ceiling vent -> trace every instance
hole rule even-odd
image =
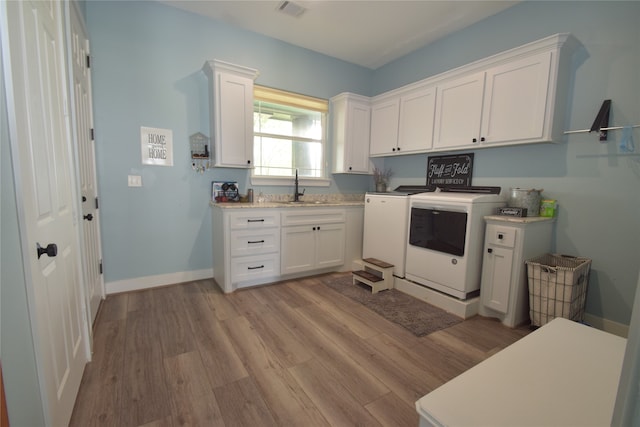
[[[278,5],[277,10],[282,13],[294,17],[300,17],[306,10],[306,8],[291,1],[285,0]]]

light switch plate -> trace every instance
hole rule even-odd
[[[128,175],[128,186],[131,187],[141,187],[142,185],[142,180],[140,175]]]

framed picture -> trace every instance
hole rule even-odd
[[[140,127],[141,143],[142,164],[150,165],[173,166],[173,149],[172,130],[146,127]]]

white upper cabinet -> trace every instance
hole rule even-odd
[[[562,52],[564,46],[570,45],[564,50],[570,50],[576,41],[571,37],[571,43],[566,43],[570,38],[568,34],[558,34],[457,69],[450,78],[446,72],[437,84],[437,95],[436,118],[434,128],[434,150],[479,148],[489,146],[545,142],[560,142],[562,138],[563,117],[568,93],[570,55]]]
[[[400,111],[398,137],[398,148],[395,154],[405,154],[417,152],[423,152],[432,148],[434,119],[436,98],[436,94],[435,87],[420,87],[400,97]]]
[[[550,135],[545,134],[545,123],[548,123],[547,110],[549,95],[549,80],[551,57],[551,51],[508,62],[481,72],[444,82],[438,86],[434,147],[439,148],[469,148],[475,145],[535,142],[550,141]]]
[[[434,148],[448,148],[467,147],[479,141],[482,113],[483,95],[485,72],[480,72],[458,78],[438,85],[437,90],[437,104],[435,116]]]
[[[398,146],[399,109],[400,103],[400,98],[395,96],[394,97],[374,98],[372,103],[371,116],[371,132],[370,155],[374,156],[395,154]]]
[[[203,69],[209,81],[210,114],[212,146],[212,157],[213,165],[217,167],[251,168],[253,164],[253,83],[258,74],[256,70],[216,60],[205,62]]]
[[[333,123],[333,164],[332,173],[339,173],[370,174],[371,170],[369,155],[370,127],[370,98],[350,93],[344,93],[331,98],[331,111]]]
[[[370,153],[371,157],[428,152],[483,148],[492,146],[547,142],[559,142],[563,140],[564,116],[569,89],[571,66],[571,55],[578,45],[577,40],[569,34],[556,34],[385,93],[372,98],[371,133]]]
[[[550,140],[550,135],[546,135],[545,125],[550,119],[547,115],[547,106],[551,107],[551,102],[554,96],[554,90],[549,91],[549,82],[551,58],[551,52],[544,53],[507,63],[490,69],[486,74],[485,83],[482,124],[480,134],[481,142],[487,144],[531,142]]]
[[[422,86],[402,91],[390,97],[386,95],[380,98],[374,98],[372,108],[371,140],[370,151],[370,156],[385,156],[417,153],[429,150],[432,146],[435,100],[435,87]]]

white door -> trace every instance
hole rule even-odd
[[[395,97],[389,100],[380,101],[372,105],[371,111],[370,156],[391,154],[396,152],[398,141],[399,98]]]
[[[368,173],[370,168],[369,151],[370,129],[370,106],[352,101],[350,101],[348,109],[349,124],[347,145],[350,146],[346,167],[348,172],[357,173]]]
[[[483,261],[481,298],[482,302],[485,306],[504,314],[508,312],[510,294],[512,279],[513,250],[499,247],[500,246],[488,246],[485,250]]]
[[[68,425],[86,361],[87,326],[79,268],[79,234],[73,196],[73,174],[68,121],[66,117],[67,107],[61,8],[62,2],[28,1],[1,2],[2,14],[3,45],[6,87],[12,155],[15,170],[21,239],[26,270],[27,291],[40,386],[48,425]],[[38,255],[38,245],[48,249],[48,253]]]
[[[483,111],[481,137],[484,137],[484,143],[493,143],[535,140],[542,139],[545,127],[551,59],[551,52],[546,52],[492,68],[487,72]]]
[[[218,73],[220,98],[218,111],[212,112],[219,117],[218,125],[219,129],[215,136],[220,140],[214,142],[219,151],[216,155],[217,165],[233,167],[252,167],[253,127],[251,118],[253,114],[253,83],[252,79],[225,73]]]
[[[485,74],[481,72],[439,84],[437,88],[436,99],[436,107],[433,144],[434,148],[445,148],[468,147],[480,141],[480,132]]]
[[[72,85],[74,101],[74,126],[79,168],[80,193],[81,191],[83,225],[82,230],[82,250],[85,284],[85,290],[88,301],[89,319],[94,322],[101,301],[105,296],[101,264],[101,243],[98,202],[97,179],[95,165],[95,149],[92,134],[93,123],[92,116],[92,104],[91,81],[89,60],[90,54],[88,36],[78,10],[77,2],[69,4],[70,28],[69,52],[72,71]]]
[[[337,266],[344,264],[345,252],[345,224],[324,224],[316,227],[316,268],[323,268]]]
[[[283,275],[302,272],[315,269],[316,263],[316,251],[315,228],[310,225],[295,226],[283,227],[281,230],[281,274]]]
[[[432,148],[433,136],[433,129],[435,118],[435,100],[436,98],[435,87],[428,87],[426,88],[420,88],[402,97],[400,101],[400,109],[398,139],[398,149],[403,153],[408,153],[428,150]]]

